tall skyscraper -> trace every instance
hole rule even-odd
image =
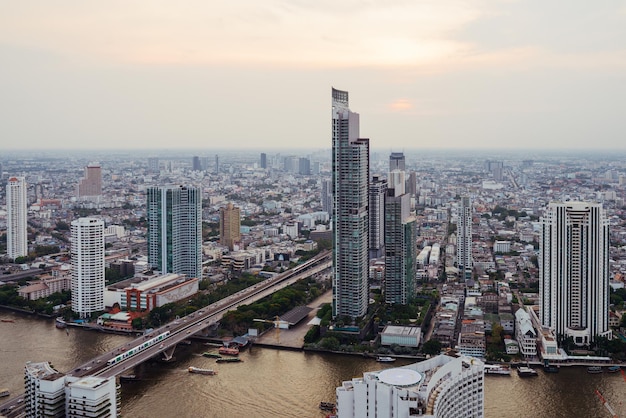
[[[401,152],[393,152],[390,154],[389,161],[389,171],[398,170],[405,171],[405,157],[403,153]]]
[[[473,265],[472,260],[472,206],[470,198],[467,196],[462,196],[459,207],[457,223],[457,266],[462,277],[467,280],[472,278],[471,277]]]
[[[557,336],[571,337],[576,345],[587,345],[599,337],[611,337],[611,331],[608,324],[609,304],[609,221],[601,204],[581,202],[565,202],[563,203],[550,203],[541,221],[541,230],[539,263],[540,299],[540,314],[542,325],[551,328]]]
[[[236,245],[240,244],[241,240],[241,218],[240,209],[229,202],[225,207],[220,208],[220,243],[230,249],[228,250],[234,250]]]
[[[192,161],[192,171],[201,171],[203,170],[200,158],[199,156],[193,156]]]
[[[215,174],[219,174],[219,156],[217,155],[215,155]]]
[[[394,189],[388,189],[385,201],[385,274],[384,295],[386,303],[406,305],[415,294],[416,258],[416,219],[410,212],[410,197],[407,193],[395,195]]]
[[[157,157],[151,157],[149,158],[148,159],[148,170],[152,173],[159,173],[160,171],[159,162],[159,158]]]
[[[7,215],[7,253],[9,257],[13,259],[28,255],[27,228],[27,186],[24,177],[9,177],[6,189]]]
[[[359,115],[349,110],[348,92],[337,90],[332,88],[332,149],[333,215],[332,213],[334,251],[333,256],[333,318],[341,315],[356,318],[365,315],[367,311],[369,298],[368,292],[369,248],[369,216],[368,211],[369,189],[369,139],[359,138]]]
[[[101,167],[99,163],[91,163],[85,167],[85,172],[84,176],[80,181],[78,187],[78,197],[96,197],[102,195],[102,178]]]
[[[104,234],[104,221],[94,218],[80,218],[71,222],[71,265],[72,269],[71,294],[72,310],[79,314],[81,318],[88,318],[92,313],[104,310],[105,267]]]
[[[331,180],[324,179],[322,182],[321,200],[322,210],[326,212],[330,215],[332,215],[332,184]]]
[[[484,363],[476,359],[463,356],[456,357],[445,355],[440,355],[421,362],[401,367],[364,373],[363,377],[343,382],[342,386],[336,388],[337,418],[399,418],[423,416],[429,418],[456,418],[467,417],[480,418],[484,417]]]
[[[148,261],[151,266],[163,273],[171,273],[184,274],[188,277],[202,278],[202,194],[200,188],[188,186],[170,186],[152,187],[147,189]]]
[[[265,169],[267,168],[267,154],[265,153],[261,153],[260,156],[260,168]]]
[[[384,254],[385,242],[385,197],[387,190],[387,180],[378,176],[373,176],[369,188],[369,259],[381,258]]]

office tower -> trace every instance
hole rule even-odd
[[[260,168],[265,169],[267,168],[267,154],[265,153],[261,153],[260,156]]]
[[[427,360],[402,367],[364,373],[363,377],[345,381],[336,389],[337,411],[337,418],[401,418],[419,416],[430,418],[458,418],[465,417],[480,418],[484,417],[484,363],[476,359],[460,356],[440,355]]]
[[[310,164],[310,160],[307,158],[299,158],[298,163],[298,174],[303,175],[310,175],[311,173]]]
[[[322,180],[322,184],[321,199],[322,210],[326,212],[330,215],[332,214],[332,184],[331,180],[325,180]]]
[[[369,220],[368,211],[369,189],[369,139],[359,139],[359,115],[349,110],[348,92],[337,90],[332,88],[332,176],[333,212],[332,216],[334,253],[333,254],[333,317],[344,316],[355,318],[365,315],[368,307],[369,239]]]
[[[202,171],[203,169],[201,163],[200,157],[198,156],[193,156],[192,161],[192,170],[195,171]]]
[[[80,218],[71,222],[71,264],[72,270],[71,293],[72,310],[79,314],[81,318],[88,318],[92,313],[104,310],[105,264],[104,237],[104,221],[94,218]]]
[[[13,259],[28,255],[27,228],[27,186],[24,177],[9,177],[6,189],[7,217],[7,255]]]
[[[406,187],[405,191],[412,197],[416,196],[417,190],[417,182],[416,173],[417,172],[411,171],[406,179]]]
[[[188,277],[202,278],[202,196],[201,189],[196,187],[168,185],[169,186],[151,187],[147,188],[147,221],[148,261],[151,266],[164,274],[169,273],[184,274]]]
[[[554,330],[555,334],[564,338],[571,337],[576,345],[588,345],[598,337],[611,337],[611,331],[608,326],[609,302],[609,221],[601,204],[581,202],[549,203],[541,222],[540,253],[538,259],[539,263],[540,299],[540,316],[542,325]]]
[[[225,207],[220,208],[220,243],[230,249],[228,250],[233,250],[241,243],[241,233],[240,231],[241,227],[240,208],[236,207],[232,203],[228,203]]]
[[[378,176],[373,176],[369,188],[369,260],[382,257],[384,255],[385,241],[385,197],[387,190],[387,180]]]
[[[416,218],[410,214],[410,197],[407,193],[396,195],[395,190],[390,188],[387,192],[384,215],[385,247],[385,276],[384,293],[385,303],[406,305],[410,299],[415,296],[416,252]]]
[[[401,152],[393,152],[390,154],[389,161],[389,171],[398,170],[405,171],[405,157],[403,153]]]
[[[99,163],[91,163],[85,167],[85,171],[84,176],[80,181],[78,187],[78,197],[96,197],[102,195],[102,178],[101,167]]]
[[[405,192],[406,182],[405,171],[397,169],[395,169],[389,172],[388,185],[389,189],[394,189],[397,195],[404,194]]]
[[[24,381],[25,387],[24,405],[27,417],[56,417],[60,418],[65,417],[65,375],[57,371],[47,362],[26,362],[25,367]]]
[[[215,155],[215,174],[219,174],[219,156],[217,155]]]
[[[152,158],[148,158],[148,171],[152,173],[159,173],[160,171],[159,162],[159,158],[155,157],[150,157]]]
[[[472,213],[472,207],[470,198],[464,195],[461,199],[458,213],[457,226],[457,266],[462,278],[466,279],[471,279],[472,269]]]

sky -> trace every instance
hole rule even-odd
[[[0,151],[23,149],[269,149],[294,148],[323,149],[331,147],[331,87],[349,91],[350,109],[360,114],[360,136],[370,138],[371,147],[399,151],[407,149],[626,149],[626,1],[468,0],[179,0],[97,0],[0,0]]]

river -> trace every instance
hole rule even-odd
[[[255,347],[242,353],[243,363],[217,364],[213,359],[202,357],[201,353],[211,349],[198,342],[177,349],[175,363],[146,363],[139,371],[142,381],[122,383],[122,414],[128,417],[324,417],[318,406],[320,401],[334,402],[335,387],[345,380],[360,376],[366,371],[397,366],[410,363],[398,361],[392,365],[383,365],[374,361],[357,357],[277,350]],[[527,417],[611,417],[594,392],[598,388],[620,417],[626,418],[626,383],[621,374],[588,374],[584,368],[563,368],[558,374],[546,374],[540,371],[538,377],[522,379],[515,374],[509,377],[485,376],[485,417],[490,418]],[[65,372],[73,369],[77,365],[126,341],[128,337],[71,328],[68,332],[54,328],[54,321],[0,311],[0,319],[14,319],[14,322],[0,322],[0,386],[9,388],[13,394],[23,391],[23,369],[26,361],[50,361],[60,371]],[[215,377],[187,373],[189,366],[212,368],[219,372]]]

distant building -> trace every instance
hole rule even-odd
[[[365,316],[369,301],[369,285],[368,281],[369,261],[369,233],[368,192],[370,167],[369,160],[369,139],[359,138],[359,115],[349,110],[348,92],[332,89],[332,180],[333,206],[332,223],[334,252],[333,261],[333,317],[344,316],[355,318]]]
[[[71,222],[71,249],[72,279],[71,292],[72,310],[79,314],[81,318],[88,318],[92,313],[104,310],[105,263],[104,240],[104,221],[94,218],[80,218]]]
[[[159,173],[160,171],[159,162],[159,158],[155,157],[150,157],[152,158],[148,158],[148,171],[152,173]]]
[[[326,212],[330,215],[332,214],[332,182],[329,180],[322,180],[322,184],[321,199],[322,210]]]
[[[192,161],[192,170],[195,171],[202,171],[203,169],[200,158],[199,156],[193,156]]]
[[[389,161],[389,172],[391,172],[395,170],[405,171],[406,170],[405,159],[404,153],[400,152],[393,152],[390,154]]]
[[[612,332],[609,327],[609,220],[606,216],[601,204],[580,202],[564,202],[562,203],[550,203],[541,222],[541,234],[539,254],[540,310],[541,325],[550,328],[555,334],[572,338],[575,344],[581,346],[590,344],[598,337],[611,338]]]
[[[473,265],[472,264],[472,206],[470,198],[467,195],[461,198],[459,207],[457,223],[457,266],[464,279],[471,279]]]
[[[202,194],[200,188],[189,186],[171,186],[151,187],[147,189],[148,259],[150,265],[162,273],[171,273],[184,274],[188,277],[194,277],[201,278],[202,270]]]
[[[78,198],[89,197],[97,197],[102,195],[102,176],[101,167],[99,163],[91,163],[85,167],[84,177],[80,181],[78,185]]]
[[[385,236],[385,197],[387,190],[387,180],[378,176],[373,176],[369,186],[369,259],[381,258],[384,254]]]
[[[265,153],[261,153],[260,156],[260,166],[262,169],[266,169],[267,167],[267,154]]]
[[[7,217],[7,255],[13,259],[28,255],[27,228],[27,186],[24,177],[9,177],[6,189]]]
[[[232,203],[228,203],[225,207],[220,208],[220,243],[223,245],[228,247],[231,251],[238,247],[241,242],[241,219],[240,208],[236,207]]]
[[[303,175],[310,175],[311,173],[311,168],[310,159],[306,158],[299,158],[298,161],[298,174]]]
[[[401,418],[419,416],[427,418],[454,418],[469,417],[480,418],[484,417],[484,364],[479,360],[462,356],[458,357],[440,355],[427,360],[402,367],[364,373],[363,377],[345,381],[336,389],[337,411],[337,418]]]

